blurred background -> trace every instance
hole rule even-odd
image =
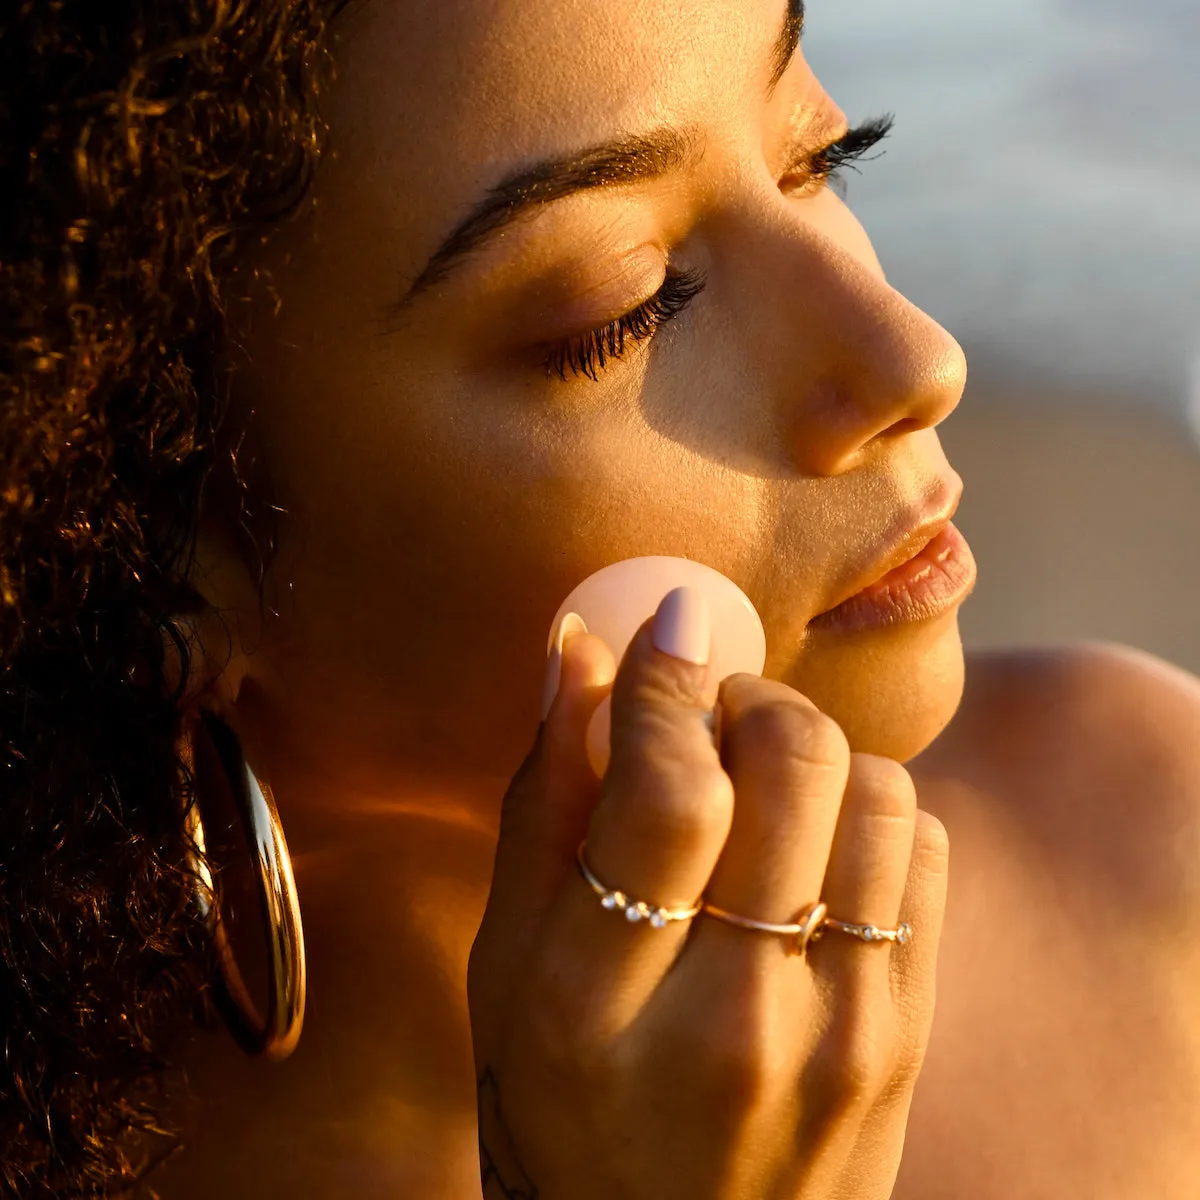
[[[962,405],[939,428],[948,457],[967,485],[956,522],[971,543],[980,566],[979,586],[962,610],[963,640],[974,646],[1110,640],[1137,646],[1200,673],[1200,68],[1200,0],[1025,0],[1017,5],[941,0],[809,0],[805,56],[852,122],[890,111],[898,121],[882,157],[849,174],[848,200],[869,231],[891,282],[953,332],[967,350],[972,373]]]

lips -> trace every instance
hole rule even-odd
[[[922,509],[908,509],[894,524],[881,549],[871,556],[870,564],[855,574],[848,589],[825,611],[829,611],[878,582],[892,571],[908,562],[919,554],[946,528],[957,510],[963,493],[963,482],[956,477],[956,482],[946,481],[937,493],[936,502]]]

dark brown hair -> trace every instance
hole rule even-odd
[[[222,371],[228,305],[243,254],[300,205],[327,135],[317,102],[333,76],[327,24],[347,0],[15,0],[0,17],[0,1193],[7,1196],[101,1196],[144,1173],[173,1035],[204,1007],[208,949],[195,907],[182,816],[191,792],[179,755],[180,697],[168,687],[167,654],[177,654],[187,676],[188,650],[176,619],[203,604],[188,582],[200,503],[206,492],[242,500],[236,457],[219,451],[228,377]]]

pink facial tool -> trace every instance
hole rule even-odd
[[[713,653],[719,679],[738,672],[761,675],[765,662],[765,632],[755,608],[742,590],[724,575],[701,563],[678,557],[654,556],[626,559],[602,568],[579,584],[563,601],[552,623],[551,634],[567,611],[581,615],[589,631],[605,640],[619,665],[638,628],[656,612],[661,600],[672,590],[683,585],[699,588],[708,600],[712,617]],[[611,696],[604,698],[588,727],[587,753],[598,778],[606,772],[610,756]]]

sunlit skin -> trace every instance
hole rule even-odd
[[[813,632],[808,623],[862,580],[900,514],[925,507],[954,475],[935,430],[961,400],[966,363],[954,338],[889,285],[865,233],[837,192],[797,177],[788,147],[815,151],[844,133],[848,123],[798,52],[769,100],[765,95],[784,0],[589,0],[589,4],[373,0],[342,26],[338,82],[327,102],[335,150],[314,179],[315,209],[276,238],[264,256],[282,305],[261,289],[243,310],[234,384],[286,515],[266,594],[279,612],[260,624],[251,573],[215,526],[206,528],[199,579],[224,611],[234,636],[220,700],[256,768],[273,784],[294,854],[310,952],[311,1008],[300,1052],[273,1075],[208,1040],[193,1069],[241,1104],[211,1102],[203,1146],[271,1179],[371,1177],[361,1195],[401,1185],[462,1196],[474,1176],[473,1086],[462,974],[487,891],[498,802],[537,732],[547,631],[562,598],[595,569],[629,556],[678,555],[706,562],[741,586],[763,618],[768,675],[800,690],[840,724],[854,749],[910,762],[940,736],[964,697],[964,660],[956,610],[919,624],[851,635]],[[515,167],[661,124],[700,130],[705,152],[695,168],[648,184],[594,190],[549,206],[503,234],[397,318],[388,313],[462,214]],[[556,343],[621,316],[657,291],[668,265],[705,271],[708,285],[681,315],[592,379],[547,377],[540,364]],[[292,1155],[265,1159],[261,1132],[245,1146],[244,1121],[269,1106]],[[226,661],[226,646],[207,630],[213,660]],[[205,1168],[184,1158],[199,1189]]]
[[[841,597],[877,556],[900,509],[924,506],[951,471],[933,428],[960,400],[966,367],[955,340],[887,284],[864,231],[830,188],[805,193],[781,156],[798,131],[811,151],[846,131],[846,121],[799,56],[767,105],[763,98],[784,5],[448,5],[416,24],[404,4],[369,5],[349,27],[330,113],[338,155],[316,187],[318,218],[279,243],[271,259],[284,304],[278,320],[257,311],[241,396],[258,410],[280,501],[290,514],[279,574],[295,587],[285,631],[248,668],[266,720],[292,727],[288,756],[381,795],[419,775],[444,792],[475,776],[510,776],[539,720],[540,670],[549,624],[563,596],[598,567],[630,556],[660,554],[697,558],[732,578],[757,606],[767,633],[767,674],[799,688],[844,726],[854,748],[908,760],[938,735],[958,705],[963,666],[955,616],[875,637],[811,637],[806,623]],[[424,295],[398,330],[385,314],[460,214],[513,166],[659,125],[698,124],[709,142],[698,170],[654,185],[584,193],[509,231],[448,284]],[[709,285],[684,314],[593,380],[545,378],[536,346],[606,323],[656,292],[669,257],[674,268],[704,268]],[[463,721],[473,728],[470,764],[463,763]]]

